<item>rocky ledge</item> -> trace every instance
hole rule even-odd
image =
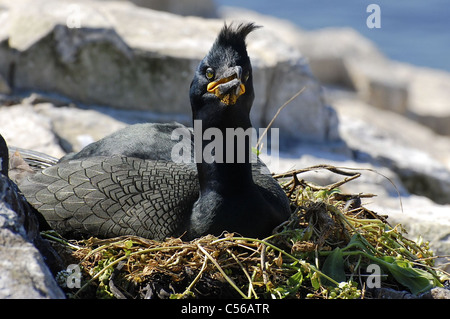
[[[371,42],[351,29],[329,29],[306,32],[287,22],[250,12],[228,8],[220,11],[196,12],[189,8],[171,7],[172,2],[146,1],[155,8],[179,13],[175,14],[139,7],[144,1],[85,1],[27,0],[13,1],[0,0],[0,134],[4,136],[9,145],[37,150],[57,157],[80,149],[87,144],[130,124],[151,121],[175,121],[190,124],[188,90],[194,69],[208,49],[225,20],[251,20],[265,27],[250,36],[248,42],[254,68],[256,98],[252,113],[252,121],[256,127],[266,127],[281,105],[304,87],[304,92],[282,110],[273,125],[281,129],[280,161],[270,167],[275,172],[321,164],[360,169],[361,177],[345,185],[344,192],[377,194],[366,205],[381,214],[388,215],[392,224],[401,223],[408,230],[410,239],[420,235],[430,242],[437,255],[450,255],[450,143],[448,98],[450,74],[387,60]],[[11,255],[9,247],[21,247],[17,259],[26,274],[31,267],[38,273],[21,279],[20,283],[32,289],[15,289],[18,280],[0,281],[0,290],[7,297],[61,297],[39,251],[24,227],[24,215],[10,207],[3,188],[1,192],[0,254]],[[319,171],[305,175],[305,179],[322,184],[334,182],[334,176]],[[1,263],[2,271],[18,269],[12,261]],[[36,286],[36,278],[50,288],[47,292],[42,286]],[[202,8],[214,8],[211,2],[205,0]]]

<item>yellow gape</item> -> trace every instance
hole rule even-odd
[[[208,84],[207,89],[208,92],[213,93],[225,104],[228,105],[233,105],[237,102],[238,97],[245,93],[245,85],[241,83],[240,84],[237,88],[236,90],[230,92],[222,93],[222,91],[220,85],[227,83],[233,80],[237,80],[235,75],[230,77],[224,78],[217,81],[212,82]]]

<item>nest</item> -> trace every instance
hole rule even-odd
[[[219,237],[207,236],[188,242],[178,238],[170,238],[164,241],[157,241],[131,236],[108,239],[91,238],[83,241],[69,241],[50,233],[44,234],[72,267],[58,273],[57,279],[69,298],[76,298],[302,298],[373,298],[373,289],[386,288],[408,291],[415,295],[423,293],[434,287],[442,287],[448,280],[448,274],[434,266],[435,257],[427,242],[409,240],[401,225],[391,226],[385,218],[366,208],[361,203],[362,198],[375,196],[370,194],[344,194],[339,191],[340,186],[360,176],[359,172],[340,169],[333,166],[316,166],[275,176],[291,201],[292,213],[290,219],[276,228],[271,236],[263,239],[249,238],[227,233]],[[345,176],[340,182],[326,186],[317,186],[298,178],[301,173],[323,169]],[[73,269],[77,269],[80,274],[76,277]]]

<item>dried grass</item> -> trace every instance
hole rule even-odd
[[[415,242],[405,237],[405,232],[401,225],[392,226],[381,216],[361,206],[361,198],[374,196],[370,194],[341,194],[337,188],[359,177],[361,173],[331,166],[316,166],[276,176],[291,201],[292,215],[287,221],[275,229],[273,235],[266,239],[247,238],[234,234],[225,234],[219,237],[207,236],[187,242],[179,238],[171,238],[164,241],[157,241],[131,236],[108,239],[91,238],[83,241],[65,241],[59,248],[65,251],[72,261],[76,260],[83,272],[82,286],[75,290],[66,288],[68,295],[75,298],[181,298],[227,297],[248,298],[367,298],[371,296],[367,286],[367,266],[372,263],[380,265],[384,271],[382,286],[397,289],[406,289],[418,294],[434,286],[442,286],[448,275],[433,266],[435,257],[426,242]],[[326,186],[317,186],[298,178],[301,173],[323,169],[345,176],[340,182]]]

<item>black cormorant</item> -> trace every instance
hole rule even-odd
[[[260,160],[252,164],[249,139],[244,137],[244,144],[236,143],[234,136],[227,136],[227,130],[246,130],[251,128],[249,114],[254,98],[252,69],[245,42],[246,36],[258,27],[251,23],[223,27],[208,54],[199,64],[190,87],[190,98],[195,131],[188,131],[191,138],[183,140],[187,145],[194,144],[193,153],[188,157],[196,159],[195,163],[177,163],[171,160],[171,151],[177,142],[170,139],[173,129],[183,127],[179,124],[142,124],[131,126],[88,146],[80,152],[63,158],[58,164],[46,168],[26,179],[19,187],[29,201],[45,218],[52,228],[67,237],[112,237],[122,235],[134,235],[156,239],[163,239],[169,236],[184,236],[185,240],[208,234],[220,235],[225,231],[238,233],[245,236],[262,237],[269,235],[274,228],[290,216],[289,201],[277,182],[268,174],[261,173],[266,167]],[[221,134],[224,140],[211,151],[211,141],[204,137],[210,128]],[[205,153],[210,155],[210,159],[202,158]]]

